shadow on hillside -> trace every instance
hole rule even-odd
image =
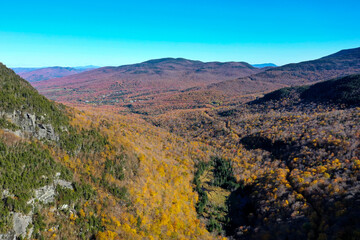
[[[228,236],[234,236],[239,234],[239,226],[244,226],[248,227],[253,226],[254,222],[253,216],[255,215],[256,210],[255,206],[251,200],[250,195],[252,191],[251,185],[246,187],[240,187],[236,190],[231,193],[226,203],[228,207],[228,215],[229,223],[225,229]]]
[[[248,150],[261,149],[270,152],[273,159],[278,159],[284,161],[285,163],[289,163],[289,159],[290,155],[296,153],[300,151],[300,147],[296,146],[293,142],[287,143],[281,140],[277,140],[273,142],[272,140],[267,138],[256,135],[251,135],[245,137],[240,140],[240,143]]]

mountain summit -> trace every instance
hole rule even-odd
[[[88,97],[93,99],[103,95],[107,96],[111,95],[117,98],[124,95],[135,94],[147,94],[156,92],[179,91],[196,87],[203,87],[209,84],[240,77],[250,76],[263,70],[256,68],[245,62],[206,62],[196,61],[180,58],[163,58],[161,59],[156,59],[136,64],[127,65],[116,67],[105,67],[70,76],[66,77],[37,82],[33,84],[37,89],[48,97],[52,99],[71,101],[76,101],[81,98]],[[71,95],[67,94],[71,91]]]

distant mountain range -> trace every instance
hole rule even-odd
[[[70,70],[71,75],[54,79],[42,80],[31,84],[47,97],[54,100],[73,103],[84,102],[102,105],[106,104],[128,106],[134,107],[134,101],[137,107],[147,109],[151,106],[161,106],[160,102],[172,108],[177,104],[182,106],[178,108],[193,106],[192,107],[226,101],[239,101],[240,98],[248,101],[261,94],[282,88],[300,85],[307,85],[322,81],[360,73],[360,47],[341,51],[319,59],[286,65],[278,67],[269,67],[257,68],[245,62],[204,62],[178,58],[167,58],[151,60],[142,63],[112,67],[105,67],[79,73]]]
[[[67,76],[79,73],[97,68],[96,66],[88,65],[90,66],[70,67],[61,67],[57,66],[53,67],[35,68],[13,68],[14,71],[23,78],[28,81],[31,82],[41,81],[56,78]]]
[[[75,102],[75,108],[51,101],[38,93],[28,82],[0,63],[0,239],[22,239],[26,238],[47,239],[149,239],[240,239],[244,240],[263,239],[359,239],[360,219],[360,124],[360,73],[359,57],[360,49],[350,49],[316,60],[271,69],[254,67],[244,62],[208,63],[183,59],[158,59],[131,65],[96,69],[60,78],[32,82],[42,93],[58,100]],[[278,89],[245,104],[240,100],[247,92],[262,95],[264,91],[284,85],[289,86],[297,83],[306,84]],[[44,68],[44,74],[63,70],[73,72],[74,68]]]
[[[261,64],[253,64],[251,65],[257,68],[272,67],[277,67],[277,65],[272,63],[265,63]]]
[[[72,67],[79,70],[90,70],[98,68],[101,68],[99,66],[91,65],[85,65],[87,66],[82,66]]]
[[[34,83],[35,87],[48,97],[52,99],[72,101],[76,101],[79,99],[90,99],[105,95],[108,97],[115,98],[125,95],[134,94],[145,94],[168,91],[182,91],[191,88],[197,88],[204,87],[210,84],[240,77],[244,77],[264,71],[262,69],[256,68],[245,62],[204,62],[191,60],[180,58],[164,58],[152,60],[137,64],[127,65],[116,67],[105,67],[61,78],[53,79]]]
[[[16,68],[12,68],[13,71],[18,74],[22,73],[27,72],[33,71],[38,69],[40,68],[27,68],[20,67]]]
[[[331,55],[319,59],[297,63],[289,64],[282,66],[265,70],[265,71],[247,77],[215,83],[208,86],[208,89],[223,92],[228,95],[236,95],[248,93],[249,86],[254,86],[255,89],[258,85],[257,91],[266,91],[278,89],[282,86],[291,86],[307,84],[353,74],[360,73],[360,48],[355,48],[353,49],[343,50]]]

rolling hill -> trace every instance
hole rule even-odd
[[[240,95],[244,93],[246,85],[243,83],[248,83],[254,85],[267,83],[267,86],[259,88],[259,90],[266,91],[275,90],[279,85],[288,86],[293,86],[313,83],[316,82],[344,76],[352,74],[360,73],[360,48],[354,48],[340,51],[334,54],[315,60],[285,65],[280,67],[272,68],[254,75],[248,77],[235,79],[212,84],[208,86],[208,90],[214,90],[221,91],[227,94]]]
[[[195,61],[179,58],[168,58],[152,60],[141,63],[116,67],[105,67],[61,78],[51,79],[33,83],[34,87],[47,97],[57,101],[78,104],[115,105],[128,111],[147,114],[158,113],[174,109],[196,108],[221,104],[230,104],[252,100],[264,93],[286,87],[313,83],[360,72],[360,48],[339,51],[336,53],[316,60],[270,68],[256,68],[246,63],[240,62],[226,62],[228,63]]]
[[[156,94],[164,92],[183,91],[192,88],[196,88],[203,87],[209,84],[235,78],[248,76],[263,71],[243,62],[228,62],[224,63],[218,62],[207,62],[195,61],[179,58],[165,58],[161,59],[152,60],[137,64],[114,67],[106,67],[66,77],[33,83],[33,85],[43,94],[51,99],[62,101],[78,102],[78,100],[99,101],[102,99],[109,102],[122,101],[128,96],[135,95],[144,95],[144,99],[150,94]]]
[[[15,68],[10,68],[17,74],[33,71],[38,69],[40,68],[33,68],[21,67],[17,67]]]
[[[63,77],[79,73],[93,69],[93,67],[76,68],[68,67],[60,67],[56,66],[58,67],[35,68],[34,69],[28,68],[30,69],[22,68],[16,68],[13,70],[23,78],[30,82],[34,82],[46,80],[50,79]]]

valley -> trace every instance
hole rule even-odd
[[[151,60],[139,64],[100,68],[62,77],[28,83],[5,66],[0,64],[0,165],[0,212],[0,239],[28,238],[45,239],[290,239],[324,240],[329,239],[358,239],[360,235],[360,111],[360,52],[358,48],[346,50],[315,60],[276,67],[256,68],[244,62],[203,62],[177,58]]]

